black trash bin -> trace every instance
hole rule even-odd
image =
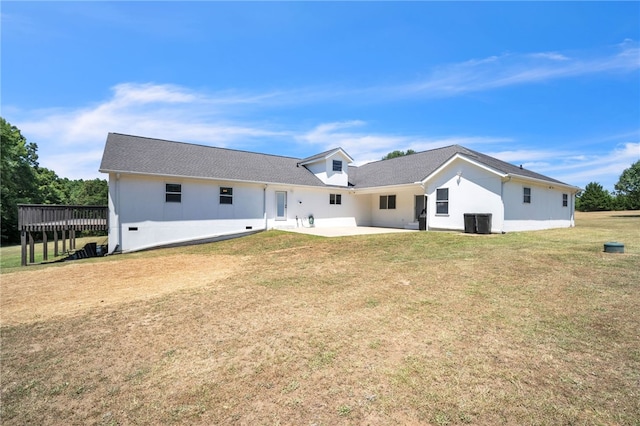
[[[476,214],[476,219],[477,233],[482,234],[490,234],[492,227],[492,214],[488,213],[489,214]]]
[[[476,214],[465,213],[464,216],[464,232],[467,233],[475,233],[477,232],[476,223]]]
[[[420,214],[419,219],[419,230],[422,231],[426,231],[426,223],[427,219],[426,212],[425,214],[424,212]]]

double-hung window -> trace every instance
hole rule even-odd
[[[383,210],[390,209],[396,209],[396,195],[381,195],[380,198],[379,208]]]
[[[338,160],[333,160],[332,167],[333,165],[333,171],[338,172],[342,172],[342,161]]]
[[[330,194],[330,205],[341,205],[341,194]]]
[[[568,207],[568,194],[562,194],[562,206],[564,207]]]
[[[227,187],[220,187],[220,196],[219,200],[220,204],[229,204],[227,205],[233,204],[233,188]]]
[[[181,184],[177,184],[167,183],[165,186],[165,202],[180,203],[181,201]]]
[[[448,188],[441,188],[436,190],[436,214],[440,214],[444,215],[449,214],[449,193]]]
[[[531,188],[529,187],[524,187],[523,190],[523,203],[528,204],[532,203],[531,202]]]

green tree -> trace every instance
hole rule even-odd
[[[389,153],[382,158],[382,160],[386,160],[390,159],[404,156],[413,154],[417,153],[413,150],[409,149],[406,151],[396,150]]]
[[[19,241],[17,203],[34,203],[38,197],[38,188],[36,176],[37,160],[37,145],[33,143],[27,143],[26,139],[21,133],[19,129],[7,122],[4,118],[0,117],[1,138],[0,149],[0,196],[1,244]]]
[[[584,191],[576,197],[576,209],[580,211],[600,211],[611,210],[613,203],[613,199],[610,193],[602,187],[599,183],[593,182],[587,184]]]
[[[638,160],[628,168],[624,170],[614,187],[616,191],[616,196],[621,207],[625,209],[634,210],[640,209],[640,160]]]
[[[72,182],[73,188],[70,195],[69,204],[86,205],[108,205],[108,184],[106,180],[96,178],[92,180],[86,180],[68,181]]]
[[[46,168],[37,167],[35,170],[36,182],[38,189],[34,202],[40,204],[66,204],[68,199],[66,188],[63,180],[59,178],[55,172]]]
[[[8,123],[4,118],[0,117],[1,134],[0,171],[0,181],[1,245],[18,242],[20,238],[18,227],[18,204],[65,204],[88,205],[108,205],[108,182],[102,179],[84,180],[70,180],[66,178],[61,178],[52,170],[40,167],[37,161],[37,145],[33,143],[28,143],[18,128]]]

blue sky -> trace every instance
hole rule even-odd
[[[340,145],[360,164],[378,159],[394,149],[419,151],[457,143],[581,187],[594,180],[610,191],[624,169],[640,158],[640,2],[258,2],[2,2],[1,115],[39,146],[40,164],[67,178],[107,177],[97,172],[108,131],[304,158]]]

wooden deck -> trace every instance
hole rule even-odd
[[[21,204],[17,206],[19,211],[19,227],[21,234],[21,254],[23,266],[35,263],[35,242],[32,233],[42,232],[43,254],[43,261],[48,261],[48,234],[53,234],[54,244],[54,256],[59,256],[59,241],[62,241],[62,253],[67,252],[67,238],[69,242],[68,250],[76,250],[76,231],[108,231],[108,207],[104,206],[45,205]]]

